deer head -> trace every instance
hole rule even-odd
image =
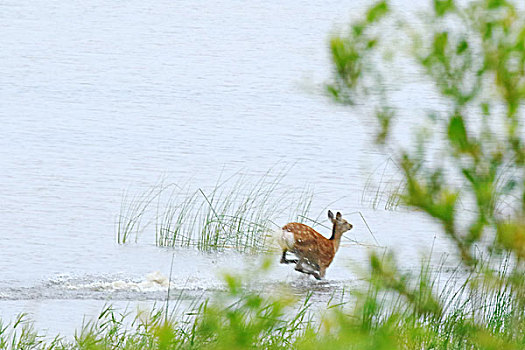
[[[328,216],[331,221],[333,224],[332,236],[331,236],[330,240],[340,240],[341,237],[343,233],[348,231],[352,229],[353,225],[348,222],[344,219],[342,218],[342,214],[338,211],[334,219],[334,215],[329,209],[328,214]]]

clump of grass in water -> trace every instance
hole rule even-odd
[[[156,226],[156,243],[160,246],[194,246],[201,250],[233,248],[242,252],[251,252],[266,250],[268,233],[274,229],[273,222],[282,217],[282,212],[296,218],[309,211],[312,195],[308,190],[297,195],[295,191],[283,191],[280,182],[283,175],[271,176],[267,174],[253,184],[246,178],[241,176],[235,182],[230,179],[221,183],[217,182],[214,188],[208,190],[200,188],[194,191],[185,191],[170,195],[163,214],[159,215]]]
[[[143,229],[148,226],[148,222],[144,225],[143,222],[148,213],[148,209],[151,204],[166,188],[162,185],[155,185],[143,193],[136,195],[130,196],[128,192],[124,193],[121,203],[121,207],[120,212],[117,218],[117,225],[116,229],[117,241],[120,244],[127,243],[133,235],[136,239]]]
[[[361,199],[362,204],[370,205],[373,209],[377,209],[384,205],[384,209],[392,211],[397,209],[402,204],[401,199],[401,195],[404,191],[406,185],[401,177],[399,173],[399,168],[391,158],[389,158],[377,166],[367,179],[362,192]],[[394,167],[394,171],[392,170],[392,166]],[[377,178],[380,173],[379,180]]]
[[[299,220],[309,212],[313,195],[309,189],[298,191],[294,189],[285,189],[281,182],[284,177],[284,172],[275,174],[270,171],[253,183],[247,176],[235,175],[223,181],[220,178],[212,188],[202,188],[192,189],[188,186],[183,187],[158,185],[139,196],[134,197],[130,204],[124,202],[121,211],[129,214],[120,216],[117,232],[118,243],[126,243],[132,233],[138,234],[141,220],[150,214],[151,204],[157,199],[155,222],[155,241],[158,246],[179,247],[195,247],[202,251],[233,248],[241,252],[259,252],[267,249],[269,235],[276,227],[274,221]]]

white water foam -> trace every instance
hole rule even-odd
[[[169,279],[157,270],[153,272],[149,273],[143,281],[129,281],[125,280],[107,281],[95,281],[90,283],[80,284],[73,284],[67,283],[65,286],[66,289],[75,290],[86,289],[96,291],[123,291],[146,292],[167,291],[169,284]]]

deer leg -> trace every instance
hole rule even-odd
[[[304,258],[300,258],[296,264],[295,269],[296,271],[304,273],[308,273],[306,270],[305,272],[303,268]]]
[[[312,264],[305,259],[306,258],[301,258],[297,263],[296,267],[295,268],[296,271],[311,275],[313,275],[317,280],[321,279],[321,278],[318,271],[316,270],[312,270],[312,268],[316,269],[317,265],[318,264]],[[304,265],[302,264],[304,264],[308,265],[309,269],[304,270]]]
[[[319,272],[315,271],[316,272],[312,272],[311,275],[315,277],[317,280],[321,280],[322,278]]]
[[[321,269],[319,265],[320,264],[318,264],[314,262],[310,262],[309,264],[314,270],[309,273],[316,278],[318,280],[322,279],[324,276],[324,270],[326,269]]]
[[[291,260],[286,259],[286,256],[287,250],[283,250],[283,253],[281,258],[280,263],[283,264],[297,263],[299,261],[296,259],[289,259]]]
[[[319,264],[310,261],[307,263],[315,269],[313,270],[320,271],[320,267]]]
[[[326,268],[320,268],[320,269],[313,274],[312,274],[316,279],[320,280],[324,278],[326,272]]]

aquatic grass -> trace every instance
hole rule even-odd
[[[139,235],[142,231],[150,222],[143,223],[143,219],[147,216],[148,210],[152,202],[171,185],[165,186],[161,182],[142,193],[134,195],[130,195],[128,191],[123,194],[120,208],[120,212],[117,218],[116,230],[117,242],[120,244],[126,244],[133,235],[137,241]]]
[[[32,323],[28,319],[26,314],[23,313],[18,315],[12,324],[4,325],[0,320],[0,348],[5,349],[9,348],[14,349],[29,349],[43,344],[42,337],[36,332]]]
[[[189,246],[191,242],[191,237],[185,233],[189,232],[193,232],[197,217],[194,217],[193,222],[188,223],[185,219],[189,216],[196,205],[197,201],[197,193],[182,192],[179,190],[175,190],[170,193],[167,203],[159,203],[156,210],[161,211],[161,205],[165,206],[163,214],[157,214],[155,227],[156,237],[156,244],[160,246],[175,246],[176,242],[180,246]]]
[[[244,252],[265,251],[268,234],[275,229],[272,223],[284,215],[297,216],[297,212],[305,209],[297,207],[294,211],[293,204],[311,203],[311,193],[296,195],[296,191],[285,190],[280,187],[280,177],[269,179],[264,175],[260,180],[253,184],[241,177],[231,186],[211,189],[210,194],[205,193],[203,189],[197,189],[204,201],[199,207],[201,214],[200,235],[197,241],[197,247],[203,251],[210,247],[221,249],[231,247]],[[304,204],[307,209],[310,204]]]
[[[377,166],[368,176],[363,187],[361,198],[361,204],[369,206],[374,209],[378,209],[381,207],[386,210],[393,211],[397,209],[402,203],[401,199],[406,187],[401,175],[400,169],[391,156]]]
[[[117,228],[117,242],[126,243],[134,233],[136,241],[138,233],[143,231],[146,225],[141,225],[141,220],[151,221],[150,216],[155,222],[155,242],[158,246],[173,247],[193,247],[202,251],[232,249],[247,253],[260,252],[268,249],[268,241],[276,227],[275,221],[290,219],[297,221],[301,220],[301,215],[309,213],[314,193],[308,188],[299,189],[286,187],[281,183],[287,169],[277,172],[271,170],[256,178],[235,174],[224,180],[219,176],[214,186],[193,188],[190,183],[182,186],[160,184],[148,189],[142,194],[134,196],[131,200],[123,200]],[[156,209],[154,215],[152,206],[156,199]]]
[[[390,327],[390,334],[397,339],[395,348],[419,349],[424,348],[442,349],[457,348],[484,348],[488,344],[496,342],[517,349],[525,344],[523,329],[525,317],[515,296],[504,288],[500,290],[494,290],[489,287],[481,272],[466,274],[458,268],[454,269],[451,274],[443,272],[443,265],[436,270],[432,269],[428,261],[422,264],[421,270],[415,280],[404,274],[397,273],[389,256],[384,258],[372,274],[368,290],[364,293],[358,294],[358,301],[353,315],[359,318],[359,324],[367,330],[367,336],[372,338],[376,331],[386,326]],[[473,282],[481,279],[484,287],[476,286]],[[484,339],[476,338],[479,334],[484,334]],[[439,285],[444,277],[446,281],[444,285]]]

